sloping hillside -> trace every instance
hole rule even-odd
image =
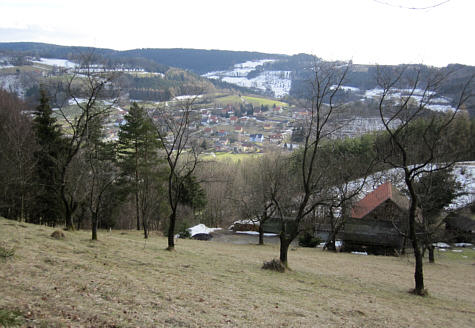
[[[381,257],[328,253],[315,249],[296,248],[288,255],[293,271],[282,274],[260,269],[263,262],[278,255],[278,246],[235,245],[179,239],[176,252],[165,251],[166,239],[155,235],[148,241],[143,240],[140,233],[133,231],[100,232],[98,242],[92,242],[88,231],[65,232],[65,240],[58,240],[49,236],[55,229],[0,219],[0,250],[14,250],[14,257],[0,255],[0,320],[22,326],[51,327],[287,327],[466,327],[473,326],[475,299],[473,288],[475,281],[474,251],[470,249],[460,253],[439,253],[436,265],[427,265],[425,271],[430,297],[423,298],[410,295],[413,271],[412,257]]]

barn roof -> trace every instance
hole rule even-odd
[[[409,200],[396,189],[390,182],[386,182],[367,195],[361,200],[352,208],[351,217],[356,218],[363,218],[383,203],[388,200],[392,201],[400,208],[406,210],[409,208]]]

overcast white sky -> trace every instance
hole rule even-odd
[[[0,42],[25,41],[47,42],[63,45],[78,45],[109,48],[120,50],[139,48],[189,48],[258,51],[263,52],[292,54],[305,52],[327,59],[351,60],[355,63],[378,63],[382,64],[415,63],[442,66],[452,63],[475,65],[474,22],[475,0],[430,0],[207,0],[172,0],[168,1],[124,0],[109,1],[91,0],[72,1],[64,0],[0,0]],[[414,10],[405,7],[427,7],[439,4],[434,9]]]

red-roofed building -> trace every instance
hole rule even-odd
[[[348,251],[366,251],[370,253],[391,255],[400,253],[405,246],[404,234],[407,230],[408,212],[410,203],[408,198],[396,189],[390,182],[386,182],[378,187],[354,205],[351,211],[351,217],[345,220],[343,239],[344,249]]]
[[[386,208],[390,207],[394,210],[398,209],[401,211],[407,211],[409,208],[409,202],[408,198],[401,194],[398,190],[394,188],[390,182],[385,182],[361,200],[352,208],[351,217],[360,219],[369,216],[376,219],[391,219],[387,216],[393,216],[388,214]],[[383,213],[379,210],[381,206],[386,209]]]

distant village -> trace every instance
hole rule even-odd
[[[304,109],[296,107],[273,106],[255,106],[249,111],[232,105],[209,107],[209,103],[205,108],[194,109],[196,115],[190,128],[195,137],[202,139],[202,147],[208,152],[243,153],[262,153],[268,150],[281,149],[285,151],[292,151],[298,148],[301,141],[298,136],[298,131],[304,121],[310,114]],[[379,118],[347,118],[335,132],[333,138],[354,137],[372,131],[383,129]],[[106,126],[107,140],[117,140],[119,128],[125,121],[124,116],[128,113],[125,106],[116,106],[111,114],[109,122]],[[147,108],[147,104],[137,100]]]

